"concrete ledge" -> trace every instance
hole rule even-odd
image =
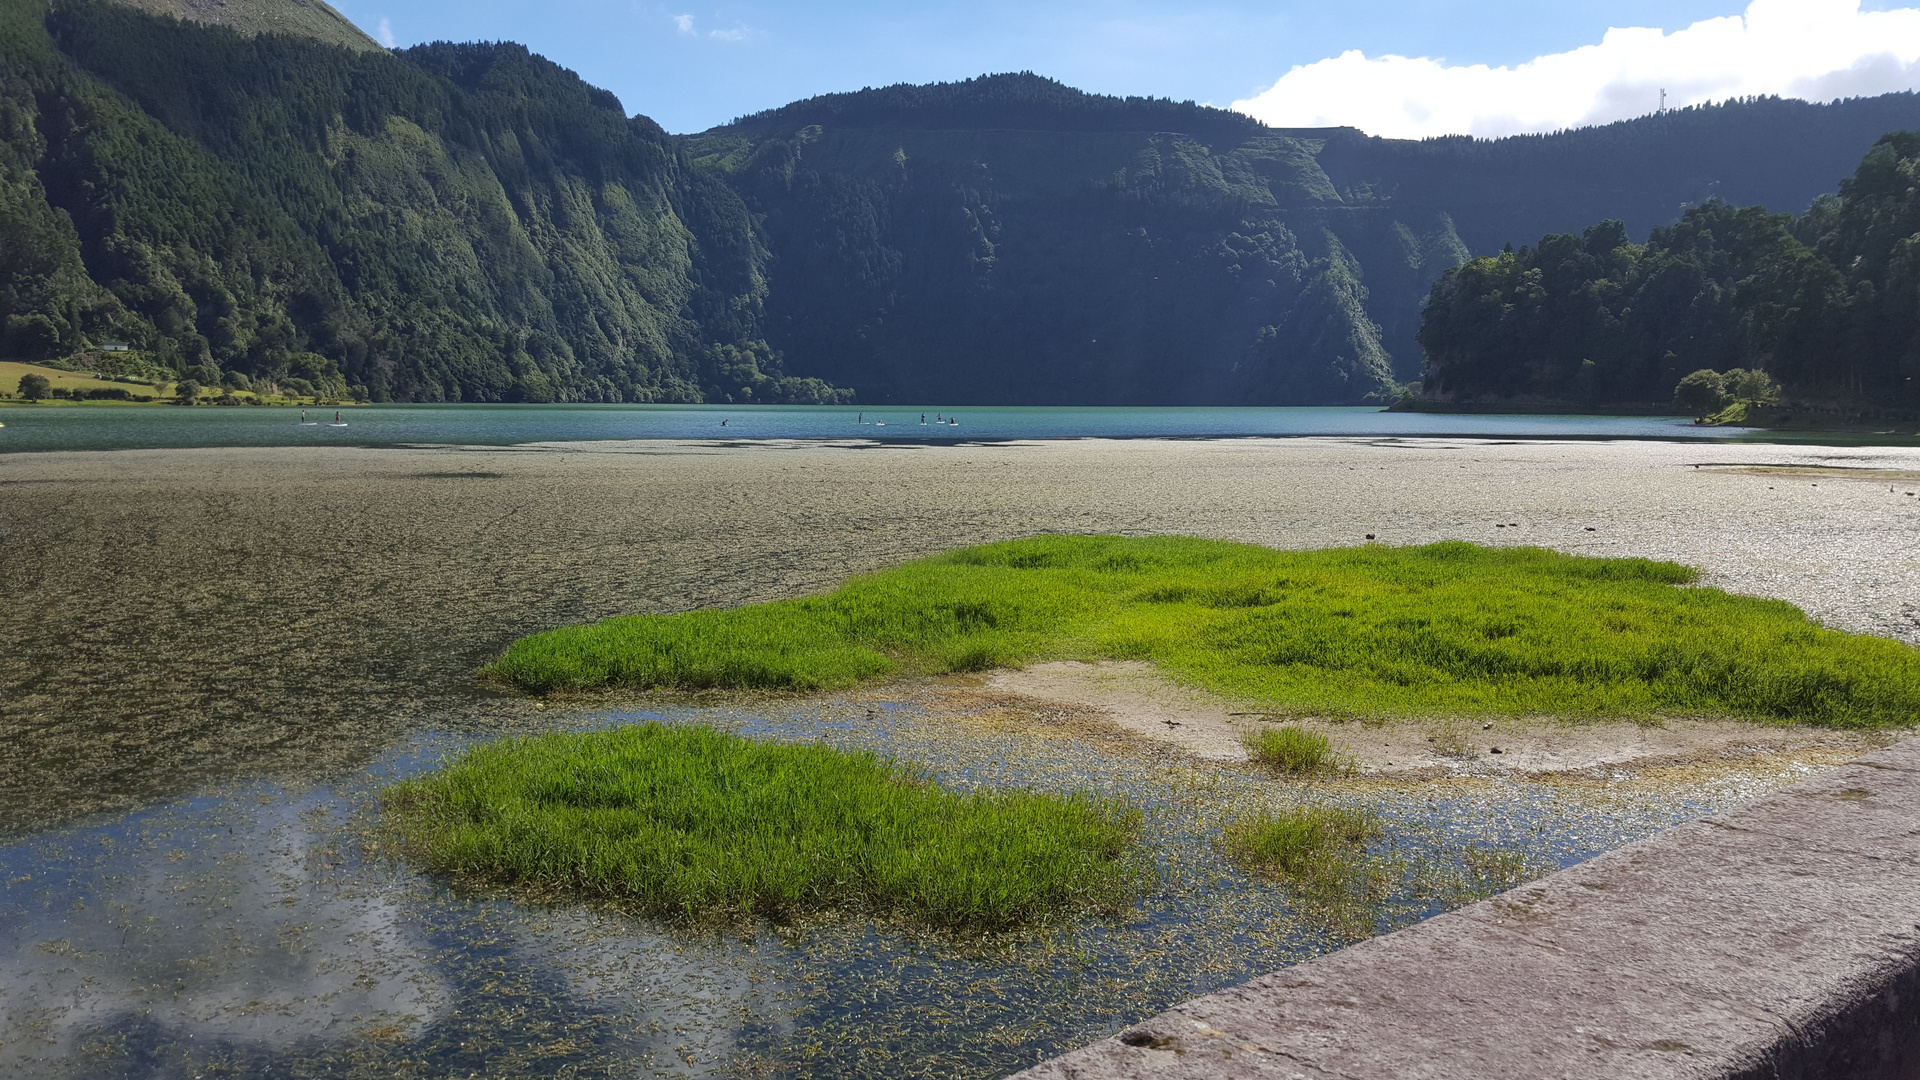
[[[1153,1077],[1282,1077],[1312,1080],[1395,1078],[1828,1078],[1906,1080],[1920,1076],[1920,739],[1912,739],[1734,811],[1678,827],[1483,902],[1181,1005],[1105,1040],[1017,1074],[1026,1080]]]

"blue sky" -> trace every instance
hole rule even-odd
[[[1733,74],[1686,92],[1703,101],[1733,85],[1753,89],[1742,69],[1780,64],[1725,46],[1726,33],[1677,35],[1697,22],[1754,17],[1740,0],[1479,0],[1370,0],[1254,3],[1229,0],[969,0],[965,3],[787,2],[780,0],[550,0],[539,4],[494,0],[333,0],[343,13],[370,32],[400,46],[436,40],[517,40],[617,94],[626,106],[677,132],[694,131],[805,96],[887,83],[949,80],[987,72],[1032,70],[1094,92],[1163,96],[1241,106],[1271,122],[1351,122],[1383,134],[1432,134],[1444,129],[1491,134],[1540,129],[1652,110],[1664,70],[1648,76],[1643,55],[1651,49],[1690,72],[1701,67],[1700,43],[1717,42],[1706,64],[1727,66]],[[1856,38],[1888,39],[1887,27],[1865,23],[1857,0],[1754,0],[1752,9],[1786,8],[1820,26],[1860,23]],[[1506,117],[1503,102],[1537,98],[1540,80],[1565,88],[1575,66],[1585,73],[1603,40],[1613,46],[1611,75],[1582,74],[1577,100]],[[1913,48],[1885,58],[1879,80],[1900,83],[1920,71],[1920,28]],[[1654,27],[1672,36],[1605,37],[1613,27]],[[1810,62],[1855,70],[1864,62],[1848,54]],[[1323,62],[1282,87],[1274,86],[1294,68]],[[1387,64],[1387,56],[1426,59],[1426,67]],[[1883,88],[1854,79],[1835,93]],[[1561,55],[1573,57],[1557,66],[1529,62]],[[1439,99],[1456,107],[1432,116]],[[1497,70],[1474,77],[1472,64]]]

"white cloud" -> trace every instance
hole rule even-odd
[[[745,27],[708,31],[703,34],[697,30],[694,17],[691,13],[669,16],[681,35],[697,38],[704,37],[710,40],[725,42],[740,42],[756,35],[754,30]]]
[[[1920,8],[1862,12],[1859,0],[1753,0],[1743,15],[1705,20],[1669,34],[1653,28],[1610,28],[1599,44],[1537,58],[1514,67],[1450,66],[1442,59],[1383,56],[1369,58],[1357,51],[1295,68],[1259,95],[1233,103],[1234,109],[1280,127],[1354,126],[1375,135],[1412,138],[1446,134],[1497,136],[1611,122],[1655,111],[1664,87],[1669,108],[1768,93],[1818,101],[1920,88]]]
[[[381,44],[388,48],[394,48],[396,41],[389,18],[383,17],[379,22],[377,30],[377,37]]]

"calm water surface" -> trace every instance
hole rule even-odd
[[[299,423],[300,410],[274,407],[0,407],[0,452],[164,448],[205,446],[404,445],[431,444],[484,445],[639,439],[833,440],[942,441],[1083,438],[1302,436],[1475,436],[1505,438],[1732,438],[1746,429],[1702,428],[1683,418],[1536,415],[1485,416],[1383,412],[1373,407],[1255,408],[882,407],[507,405],[409,405],[306,409],[309,424]],[[337,411],[346,426],[332,426]]]

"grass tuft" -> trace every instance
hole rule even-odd
[[[1249,869],[1304,884],[1344,887],[1363,854],[1365,842],[1379,831],[1374,817],[1362,811],[1336,806],[1307,806],[1230,822],[1223,832],[1223,844],[1229,856]]]
[[[430,775],[393,784],[382,793],[383,809],[404,850],[435,873],[596,898],[653,914],[705,919],[728,915],[782,917],[847,908],[899,914],[940,928],[994,931],[1040,921],[1054,913],[1118,909],[1143,888],[1151,872],[1134,848],[1140,812],[1112,800],[1025,792],[955,793],[869,752],[849,753],[823,746],[761,743],[702,727],[674,728],[648,724],[583,734],[550,734],[478,745]]]
[[[900,670],[968,671],[1048,659],[1148,659],[1177,680],[1284,713],[1348,717],[1548,714],[1568,717],[1704,715],[1862,727],[1910,725],[1920,713],[1920,651],[1895,641],[1822,629],[1791,605],[1694,587],[1695,571],[1669,562],[1578,557],[1535,548],[1490,548],[1457,541],[1408,548],[1377,545],[1296,553],[1197,538],[1040,537],[963,549],[850,581],[830,594],[727,610],[626,617],[533,635],[515,643],[487,671],[534,693],[600,687],[812,690],[843,687]]]
[[[1260,814],[1228,823],[1219,844],[1230,858],[1252,872],[1276,880],[1287,892],[1298,915],[1345,940],[1367,938],[1415,911],[1417,919],[1431,913],[1427,903],[1448,910],[1498,894],[1557,869],[1522,852],[1449,842],[1407,846],[1405,833],[1389,834],[1371,810],[1335,805],[1313,805]],[[1411,912],[1403,906],[1407,900],[1418,901]]]
[[[1380,906],[1396,883],[1390,866],[1368,855],[1367,842],[1381,832],[1376,818],[1366,811],[1338,806],[1306,806],[1229,822],[1223,831],[1220,844],[1230,858],[1255,873],[1278,879],[1303,915],[1348,939],[1361,939],[1375,932]]]
[[[1276,728],[1266,728],[1245,734],[1242,740],[1253,762],[1286,774],[1304,776],[1346,771],[1346,764],[1326,736],[1291,725],[1284,725]]]

